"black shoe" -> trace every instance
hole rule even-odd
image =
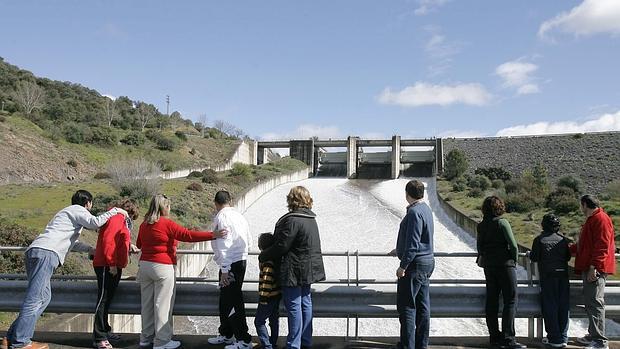
[[[504,349],[520,349],[527,348],[527,346],[522,344],[515,341],[509,341],[511,342],[506,342],[502,344],[501,344],[499,348]]]

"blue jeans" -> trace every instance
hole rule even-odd
[[[280,297],[275,297],[277,298],[269,299],[267,304],[259,304],[257,308],[254,322],[259,339],[261,343],[261,347],[264,349],[272,349],[277,343],[279,332],[279,311]],[[266,324],[266,319],[269,319],[269,326],[271,330],[271,335],[269,335]]]
[[[400,328],[400,341],[398,345],[399,348],[414,349],[428,348],[430,325],[430,298],[429,289],[430,277],[434,269],[434,259],[413,261],[406,272],[404,277],[398,279],[397,284],[397,310],[399,314]]]
[[[55,269],[59,264],[59,259],[56,253],[51,251],[38,248],[32,248],[27,251],[25,255],[25,261],[28,280],[28,285],[23,303],[19,314],[17,318],[10,327],[7,333],[12,348],[21,348],[31,343],[31,339],[34,333],[35,326],[38,319],[49,304],[51,300],[51,290],[50,279]]]
[[[568,338],[567,334],[569,322],[569,278],[567,273],[561,274],[550,274],[542,275],[540,280],[541,290],[542,309],[547,337],[550,343],[558,344],[568,342]]]
[[[312,346],[312,305],[310,285],[292,287],[282,287],[283,299],[288,315],[288,324],[289,332],[287,338],[287,348],[299,349],[301,346],[308,347]]]

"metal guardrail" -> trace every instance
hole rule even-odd
[[[358,333],[358,318],[368,318],[397,317],[395,279],[359,279],[359,257],[374,257],[395,258],[385,253],[339,251],[322,253],[324,257],[346,257],[347,269],[347,279],[328,280],[313,286],[313,312],[318,317],[355,318],[355,337]],[[461,279],[431,279],[432,317],[467,318],[484,318],[485,291],[485,280]],[[96,304],[97,286],[94,276],[55,275],[52,282],[53,298],[46,312],[81,313],[92,313]],[[178,281],[176,302],[173,310],[175,315],[189,315],[212,316],[218,315],[218,298],[217,280],[198,277],[179,277]],[[519,280],[517,317],[528,318],[528,335],[533,338],[536,331],[542,337],[542,327],[538,281],[533,277],[534,273],[526,253],[519,253],[519,257],[526,259],[527,280]],[[19,311],[27,284],[24,274],[0,274],[0,311]],[[140,291],[134,277],[122,279],[117,293],[123,297],[117,297],[111,308],[111,313],[140,314]],[[620,317],[620,281],[608,280],[605,296],[607,315],[614,317]],[[581,293],[581,280],[571,280],[571,316],[584,316]],[[258,300],[256,280],[247,279],[243,290],[249,316],[254,315]],[[436,252],[435,258],[476,257],[476,252]],[[186,255],[195,254],[212,255],[213,251],[203,250],[178,250],[177,254]],[[0,247],[0,252],[22,252],[27,249],[23,247]],[[351,269],[351,258],[354,262],[355,274]],[[258,251],[251,251],[249,255],[259,255]]]

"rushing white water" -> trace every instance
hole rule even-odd
[[[405,214],[406,202],[404,189],[408,179],[380,181],[376,180],[352,180],[333,178],[314,178],[299,182],[282,185],[269,192],[248,208],[244,215],[250,223],[254,243],[260,233],[272,231],[278,218],[286,212],[286,195],[293,186],[302,185],[308,188],[314,200],[313,210],[317,215],[323,251],[351,251],[387,253],[395,247],[399,223]],[[422,178],[427,190],[424,200],[431,207],[434,217],[434,252],[475,252],[475,239],[452,222],[441,208],[436,196],[434,178]],[[475,263],[473,258],[436,258],[436,267],[431,279],[485,279],[482,270]],[[484,319],[433,319],[431,321],[431,336],[487,336],[487,331]],[[394,279],[399,260],[394,257],[360,257],[360,279]],[[359,336],[399,336],[399,321],[395,319],[360,319]],[[318,319],[314,319],[314,334],[319,335],[342,336],[347,332],[346,319]],[[327,279],[345,279],[347,275],[346,259],[342,257],[324,257]],[[206,317],[191,317],[199,333],[210,334],[217,333],[218,319]],[[587,326],[583,320],[571,321],[570,336],[582,336]],[[255,256],[248,261],[246,279],[256,279],[259,275]],[[517,335],[527,336],[527,319],[517,319],[516,325]],[[620,329],[614,322],[608,321],[608,333],[620,333]],[[281,335],[287,335],[286,321],[283,317],[281,321]],[[520,279],[526,278],[526,272],[520,268],[518,275]],[[249,327],[254,335],[253,319],[248,317]],[[351,264],[352,277],[355,277],[355,267]]]

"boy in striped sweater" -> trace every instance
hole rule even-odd
[[[278,283],[279,261],[266,261],[260,264],[259,289],[259,302],[254,321],[262,349],[268,349],[277,348],[277,341],[279,333],[279,307],[281,296],[280,288]],[[259,236],[258,242],[258,246],[261,251],[270,247],[274,241],[273,233],[264,233]],[[269,325],[271,329],[271,334],[270,336],[265,325],[268,318],[269,320]]]

